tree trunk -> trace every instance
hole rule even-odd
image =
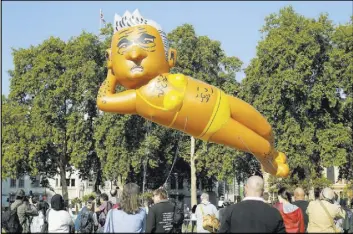
[[[191,207],[194,207],[192,206],[197,205],[197,194],[196,179],[196,175],[195,154],[195,138],[193,137],[191,137],[191,150],[190,154],[191,172]]]
[[[66,181],[66,170],[65,165],[60,165],[60,178],[62,186],[62,195],[64,200],[67,201],[68,199],[68,191]]]

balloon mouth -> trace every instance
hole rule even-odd
[[[142,70],[144,70],[142,66],[135,66],[130,69],[131,73],[140,73],[144,71]]]

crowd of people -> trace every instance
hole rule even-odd
[[[333,233],[353,233],[353,217],[352,212],[348,207],[347,200],[337,196],[332,189],[315,190],[315,200],[308,202],[305,198],[305,191],[301,188],[296,188],[293,194],[285,188],[280,188],[277,193],[279,201],[271,205],[264,196],[264,180],[258,176],[251,176],[247,181],[244,187],[244,199],[238,203],[232,204],[226,201],[218,208],[210,202],[208,193],[202,193],[201,202],[190,210],[182,203],[169,198],[167,192],[164,188],[159,188],[153,191],[153,196],[151,200],[146,199],[142,203],[139,185],[132,183],[126,184],[123,189],[121,200],[113,202],[109,200],[108,194],[99,194],[99,198],[89,197],[85,204],[75,217],[73,216],[62,196],[57,194],[52,197],[50,204],[43,200],[36,197],[27,198],[21,188],[16,194],[16,199],[11,205],[9,210],[2,213],[2,232],[43,233],[167,233],[195,232],[200,233],[236,233],[240,232],[275,233],[314,233],[318,232]]]

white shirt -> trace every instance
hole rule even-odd
[[[264,202],[264,199],[261,197],[252,197],[248,196],[250,197],[245,197],[243,200],[243,201],[248,200],[255,200]]]
[[[51,209],[48,214],[48,233],[69,233],[70,231],[70,226],[72,226],[74,225],[70,215],[66,210],[62,210],[58,211]]]

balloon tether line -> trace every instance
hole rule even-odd
[[[178,156],[179,150],[179,143],[181,138],[181,134],[180,133],[180,137],[179,137],[177,142],[177,146],[174,158],[171,168],[165,181],[161,187],[164,187],[166,184],[170,176],[176,162]],[[187,116],[186,119],[184,127],[184,131],[185,131],[188,118]]]
[[[255,155],[248,147],[240,136],[238,136],[240,140],[241,140],[244,145],[252,155],[256,158],[257,158]],[[272,166],[273,168],[274,166],[271,161],[266,158],[264,159],[267,160]],[[262,172],[258,171],[260,170],[255,169],[256,171],[262,174]],[[245,159],[244,159],[241,157],[239,158],[243,159],[246,163]],[[261,162],[260,163],[261,165]]]

